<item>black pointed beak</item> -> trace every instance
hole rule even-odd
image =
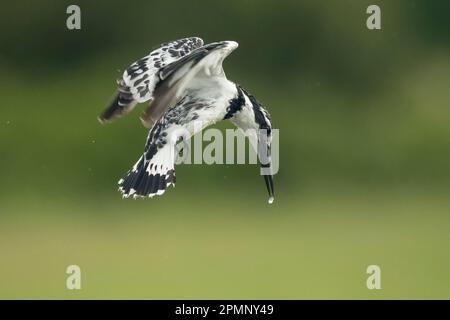
[[[264,175],[264,178],[267,189],[268,190],[269,198],[268,200],[269,204],[273,203],[274,199],[274,193],[273,180],[273,176],[271,175]]]
[[[270,158],[270,145],[267,138],[267,131],[264,130],[259,133],[258,150],[258,154],[260,162],[261,168],[261,173],[263,174],[265,182],[268,191],[269,197],[268,201],[270,205],[274,200],[274,194],[273,177],[271,169]]]

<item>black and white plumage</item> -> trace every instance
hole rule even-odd
[[[108,122],[114,118],[132,110],[136,104],[153,100],[153,93],[156,85],[160,82],[159,71],[163,68],[188,54],[193,50],[203,46],[203,40],[199,38],[193,37],[162,44],[161,47],[153,51],[148,55],[138,60],[129,66],[124,72],[122,78],[117,80],[118,86],[118,91],[114,99],[108,108],[100,115],[99,120],[102,122]]]
[[[270,150],[272,124],[269,114],[255,98],[238,85],[227,79],[222,67],[223,60],[239,46],[235,41],[223,41],[204,45],[200,38],[192,37],[163,44],[148,55],[132,64],[118,81],[118,91],[112,103],[99,117],[100,122],[107,122],[133,109],[137,103],[151,101],[141,118],[144,125],[150,129],[143,154],[124,178],[119,181],[119,189],[124,197],[150,197],[163,194],[167,187],[175,184],[175,146],[180,136],[186,139],[210,125],[222,120],[229,120],[248,135],[252,145],[259,153]],[[271,203],[274,196],[272,174],[265,174],[264,176]],[[268,135],[259,134],[262,128]],[[266,162],[263,167],[271,167]]]

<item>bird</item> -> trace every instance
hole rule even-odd
[[[270,114],[256,98],[238,84],[227,79],[221,63],[239,46],[236,41],[220,41],[207,44],[199,37],[190,37],[164,43],[142,58],[131,64],[117,81],[117,90],[112,101],[97,119],[102,123],[108,123],[134,109],[137,104],[146,102],[150,103],[140,118],[144,126],[149,130],[143,153],[134,165],[118,183],[120,192],[124,198],[138,198],[162,195],[169,186],[175,186],[175,147],[180,138],[180,132],[184,132],[183,139],[187,139],[210,125],[223,120],[229,120],[248,137],[252,146],[259,155],[267,158],[264,164],[260,160],[261,170],[267,169],[263,175],[269,196],[268,203],[274,202],[273,174],[270,170],[270,149],[272,138],[272,127]],[[201,125],[194,125],[195,121]]]

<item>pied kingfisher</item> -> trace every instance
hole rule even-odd
[[[252,146],[258,153],[262,169],[270,169],[263,174],[269,195],[269,203],[273,203],[274,195],[272,174],[270,167],[271,122],[269,114],[255,98],[241,87],[227,79],[222,67],[223,60],[238,47],[238,43],[231,41],[222,41],[204,45],[203,40],[196,36],[162,44],[159,48],[133,63],[123,74],[122,78],[118,79],[118,91],[113,101],[99,117],[99,121],[104,123],[132,110],[139,103],[150,101],[151,103],[140,118],[144,126],[150,129],[143,154],[125,177],[118,182],[123,197],[150,197],[163,194],[167,186],[175,185],[175,147],[180,135],[186,139],[210,125],[219,121],[228,119],[247,134]],[[266,154],[266,163],[261,162],[262,152]]]

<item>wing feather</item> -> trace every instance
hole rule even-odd
[[[162,44],[160,47],[154,50],[148,55],[131,64],[123,74],[122,78],[118,80],[118,90],[113,100],[110,104],[99,117],[100,122],[108,122],[130,111],[135,107],[137,103],[144,102],[153,99],[154,91],[160,80],[159,75],[159,71],[165,67],[187,55],[194,50],[203,46],[203,40],[197,37],[191,37]]]
[[[161,47],[153,51],[148,55],[140,59],[134,63],[124,72],[123,77],[124,83],[129,87],[134,99],[140,102],[144,102],[153,98],[153,91],[159,80],[157,73],[161,69],[187,55],[192,51],[202,46],[203,46],[203,40],[196,37],[191,37],[162,44]]]
[[[148,128],[151,128],[156,121],[166,112],[169,107],[175,105],[176,103],[181,97],[186,85],[198,72],[201,68],[199,62],[207,56],[210,52],[208,49],[200,48],[190,54],[160,70],[160,82],[154,91],[154,99],[149,107],[148,106],[141,118],[143,125]]]

